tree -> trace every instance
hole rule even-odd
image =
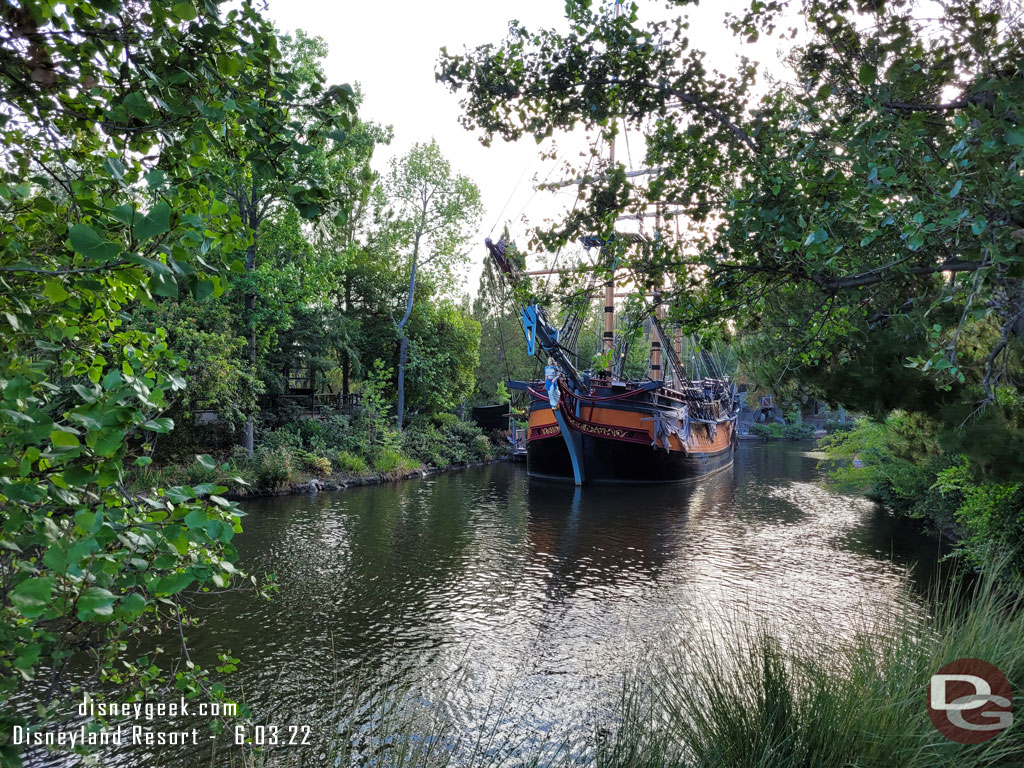
[[[137,695],[174,686],[190,697],[206,685],[205,671],[185,663],[173,682],[158,665],[138,664],[132,644],[171,625],[180,632],[182,659],[189,659],[184,632],[190,620],[180,597],[188,591],[223,588],[239,578],[232,539],[240,529],[240,510],[219,495],[225,488],[214,483],[131,492],[125,485],[126,468],[151,461],[152,438],[174,427],[165,412],[187,384],[160,328],[148,330],[131,316],[140,304],[153,310],[166,300],[215,297],[224,289],[224,272],[245,269],[239,257],[252,241],[245,226],[211,190],[203,173],[237,135],[262,135],[268,152],[297,140],[285,107],[293,98],[296,76],[281,59],[274,30],[249,2],[236,3],[222,16],[219,2],[75,2],[5,4],[0,20],[0,133],[4,148],[0,186],[0,399],[0,655],[0,694],[9,701],[29,682],[44,694],[28,712],[2,714],[0,752],[7,763],[19,762],[9,731],[14,724],[42,725],[66,711],[70,659],[90,658],[92,675],[76,680],[99,698],[96,681],[113,682]],[[349,99],[345,90],[324,89],[309,98],[331,110]],[[205,455],[199,459],[215,476],[217,469]]]
[[[396,324],[399,340],[397,427],[400,431],[404,422],[405,399],[405,380],[409,338],[405,329],[413,310],[418,270],[429,266],[440,280],[450,280],[454,268],[467,258],[463,250],[468,238],[468,231],[477,221],[481,212],[478,188],[466,177],[453,173],[447,160],[443,158],[435,140],[427,144],[416,144],[403,158],[394,160],[385,188],[394,208],[394,218],[390,225],[397,245],[409,250],[408,285],[404,314]]]
[[[277,120],[290,126],[292,132],[283,136],[268,135],[256,129],[236,132],[224,142],[221,160],[215,164],[212,183],[220,187],[226,199],[230,200],[250,234],[244,265],[245,275],[243,314],[248,345],[248,363],[253,371],[258,364],[257,341],[257,302],[260,281],[256,274],[260,229],[267,218],[284,207],[293,207],[303,219],[315,219],[329,210],[343,223],[349,209],[338,202],[350,189],[338,179],[340,169],[351,169],[350,154],[357,154],[364,164],[372,152],[373,142],[350,142],[351,130],[355,124],[354,110],[359,100],[350,86],[341,86],[341,92],[326,88],[321,61],[327,54],[323,39],[308,36],[300,31],[295,38],[282,36],[280,53],[275,42],[274,55],[288,58],[293,75],[287,99],[272,105]],[[250,412],[246,422],[243,444],[247,453],[252,456],[254,444],[254,412]],[[344,93],[345,99],[324,100],[324,95],[333,92]]]
[[[577,210],[558,229],[536,233],[549,246],[582,234],[610,235],[616,216],[670,206],[685,213],[679,237],[664,229],[651,245],[621,256],[621,264],[638,282],[668,274],[675,287],[668,295],[673,314],[694,329],[738,324],[776,385],[798,382],[820,396],[882,416],[896,406],[925,413],[943,421],[947,445],[1019,445],[1024,423],[999,403],[1001,387],[1020,393],[1021,333],[1024,329],[1024,223],[1020,203],[1024,189],[1024,75],[1021,71],[1021,17],[997,2],[946,0],[925,19],[908,3],[752,2],[748,13],[726,19],[735,33],[749,39],[776,33],[783,9],[796,5],[806,21],[807,42],[794,46],[787,59],[795,82],[775,84],[765,96],[754,98],[758,67],[743,58],[733,73],[709,72],[689,39],[685,18],[641,25],[634,7],[623,12],[593,9],[590,3],[567,3],[571,30],[531,32],[514,24],[502,47],[483,46],[463,55],[442,54],[439,78],[464,94],[464,123],[482,130],[484,141],[546,135],[581,125],[612,136],[623,125],[646,132],[648,176],[626,177],[623,167],[609,163],[591,174]],[[1000,447],[974,463],[979,472],[1024,474],[1023,453],[1007,462]]]

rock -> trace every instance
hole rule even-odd
[[[312,478],[306,483],[306,489],[309,493],[314,494],[320,492],[324,488],[318,479]]]
[[[333,482],[328,482],[323,485],[324,490],[329,491],[337,491],[341,490],[346,486]]]

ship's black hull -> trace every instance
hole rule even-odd
[[[735,443],[715,453],[685,453],[681,451],[666,452],[663,448],[581,435],[581,447],[587,484],[656,484],[689,482],[725,469],[733,464],[735,450]],[[559,436],[531,441],[527,448],[527,469],[529,477],[574,482],[573,468],[564,440]]]

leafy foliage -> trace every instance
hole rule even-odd
[[[185,390],[184,363],[173,355],[164,329],[133,317],[140,304],[158,315],[164,301],[217,298],[225,290],[225,274],[244,268],[239,256],[251,243],[251,231],[215,192],[207,173],[241,136],[251,139],[250,163],[271,167],[285,149],[301,152],[302,140],[289,116],[300,91],[306,110],[341,116],[351,104],[351,88],[296,87],[303,75],[282,62],[275,32],[250,2],[232,3],[223,15],[218,1],[168,3],[110,1],[7,4],[0,21],[4,78],[0,86],[0,137],[5,148],[0,187],[0,348],[0,503],[5,511],[0,526],[0,650],[0,694],[15,698],[26,681],[48,677],[52,695],[32,713],[3,714],[3,760],[17,763],[16,750],[5,736],[16,722],[44,723],[60,711],[69,691],[69,661],[82,653],[94,663],[75,681],[94,691],[97,682],[110,681],[136,696],[173,686],[186,695],[223,696],[223,690],[208,688],[205,671],[186,664],[172,680],[148,660],[136,662],[132,643],[170,624],[189,625],[180,597],[184,592],[225,587],[239,578],[232,539],[240,529],[240,510],[220,495],[227,488],[215,482],[157,488],[141,496],[125,487],[127,468],[148,463],[155,438],[174,428],[169,409]],[[298,203],[321,193],[311,184],[288,193]],[[253,381],[240,375],[224,388],[254,393]],[[206,455],[199,462],[212,471],[216,464]]]
[[[961,548],[970,562],[980,567],[1000,565],[1009,573],[1024,573],[1024,498],[1019,484],[979,477],[968,457],[945,449],[938,438],[940,427],[936,422],[915,414],[895,413],[884,422],[860,421],[853,430],[830,435],[822,442],[835,466],[832,479],[845,488],[865,488],[871,497],[897,513],[926,520],[940,530],[961,540]]]
[[[797,384],[814,394],[882,417],[894,407],[924,413],[943,422],[945,443],[969,443],[976,470],[1023,476],[1022,453],[1010,459],[998,447],[1021,439],[1005,418],[984,422],[983,412],[997,409],[1000,389],[1020,392],[1021,331],[1024,326],[1024,220],[1021,215],[1024,186],[1024,75],[1021,71],[1020,16],[995,1],[944,0],[926,17],[911,3],[752,2],[745,13],[726,20],[741,37],[775,34],[785,9],[800,10],[807,35],[787,56],[792,81],[756,89],[758,66],[741,57],[734,72],[709,72],[683,18],[641,24],[636,7],[568,3],[569,32],[531,31],[513,23],[506,41],[460,54],[442,53],[437,77],[463,96],[463,122],[488,140],[544,136],[582,126],[610,139],[622,126],[646,134],[648,176],[627,177],[621,164],[592,162],[575,212],[555,230],[536,232],[541,245],[554,246],[581,234],[608,236],[617,217],[671,204],[687,222],[678,234],[663,229],[648,247],[617,253],[622,269],[640,283],[669,276],[672,316],[695,328],[735,325],[747,344],[746,366],[777,389]]]
[[[405,380],[409,341],[406,326],[413,312],[418,271],[429,265],[434,281],[444,287],[451,285],[456,267],[467,259],[463,250],[468,236],[468,228],[475,224],[481,212],[479,190],[467,177],[453,172],[434,140],[427,144],[416,144],[403,158],[394,160],[386,185],[386,191],[394,207],[393,218],[387,225],[395,247],[408,252],[408,286],[404,314],[396,323],[400,344],[397,372],[397,428],[402,429],[405,412]],[[456,386],[467,387],[464,381]]]
[[[437,414],[431,417],[414,420],[402,434],[402,443],[407,453],[428,465],[443,469],[454,464],[463,464],[490,458],[492,454],[491,442],[476,425],[462,421],[452,414]]]

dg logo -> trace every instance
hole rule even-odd
[[[1013,723],[1012,694],[1008,680],[994,665],[979,659],[965,658],[947,664],[931,677],[928,700],[929,715],[937,730],[949,739],[962,744],[978,744],[993,738]]]

